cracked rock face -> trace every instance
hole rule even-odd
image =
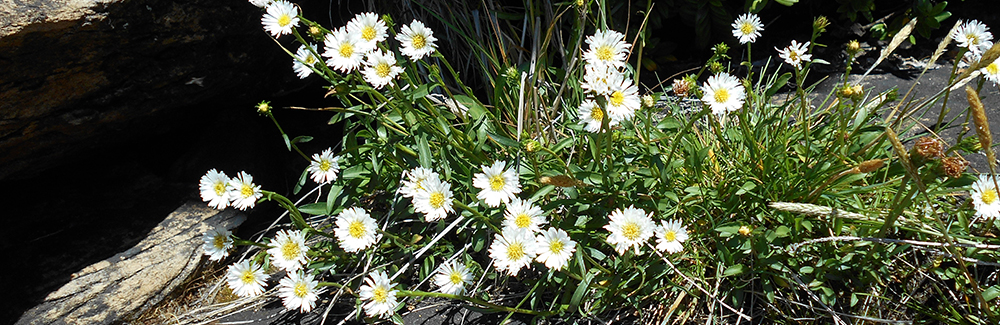
[[[203,259],[201,246],[203,233],[215,227],[234,228],[245,220],[245,216],[233,209],[221,211],[210,208],[199,202],[189,202],[176,210],[150,232],[149,236],[134,247],[100,262],[91,265],[72,275],[72,280],[46,297],[44,302],[25,313],[16,324],[107,324],[126,321],[127,317],[137,315],[161,301],[193,274]]]
[[[0,153],[0,179],[28,177],[54,165],[63,157],[86,154],[88,148],[126,143],[130,135],[154,132],[161,119],[198,118],[198,111],[192,107],[260,94],[278,92],[274,75],[291,76],[288,63],[260,27],[261,10],[243,1],[68,0],[0,0]]]

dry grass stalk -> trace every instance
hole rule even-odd
[[[845,217],[855,219],[866,219],[865,215],[834,209],[829,207],[805,203],[781,202],[771,202],[768,206],[774,209],[813,216],[822,216]]]
[[[903,26],[890,42],[888,46],[883,49],[879,57],[876,61],[855,84],[860,84],[863,79],[877,66],[886,58],[905,40],[909,37],[918,20],[917,19],[913,19]]]
[[[979,98],[978,92],[969,86],[966,86],[967,99],[970,105],[971,112],[980,144],[985,152],[990,166],[991,171],[995,171],[996,158],[995,153],[991,146],[992,144],[992,137],[984,107]],[[990,51],[998,48],[995,45]]]

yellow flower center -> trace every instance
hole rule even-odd
[[[442,207],[444,203],[445,199],[445,196],[440,192],[435,192],[430,195],[429,199],[429,203],[432,208],[438,209]]]
[[[254,192],[253,188],[250,186],[246,184],[244,184],[241,188],[240,192],[243,198],[248,198],[252,196],[253,196]]]
[[[354,238],[361,238],[365,233],[365,228],[364,224],[360,221],[355,221],[351,222],[348,228],[349,235]]]
[[[612,60],[613,56],[613,50],[610,46],[604,45],[598,48],[595,52],[597,58],[602,61],[608,61]]]
[[[255,274],[252,270],[248,269],[243,272],[240,278],[241,281],[245,284],[251,284],[255,282],[256,278]]]
[[[491,190],[495,191],[499,191],[500,190],[504,187],[506,183],[504,177],[501,175],[495,175],[491,177],[490,177],[489,181]]]
[[[332,165],[330,161],[323,159],[325,160],[321,160],[319,164],[319,169],[325,172],[329,170]]]
[[[531,221],[531,217],[526,214],[522,213],[515,218],[515,225],[519,228],[526,228],[530,226]]]
[[[980,42],[978,35],[975,33],[971,32],[967,34],[966,35],[966,36],[970,44],[974,45],[978,45]]]
[[[637,223],[633,222],[629,222],[621,227],[621,232],[624,237],[629,240],[633,241],[638,239],[640,235],[640,227]]]
[[[754,31],[754,27],[751,23],[747,21],[742,23],[739,29],[742,34],[747,35],[752,34]]]
[[[613,106],[618,107],[622,105],[624,101],[624,94],[620,91],[614,91],[611,95],[609,99],[609,104],[610,102]]]
[[[669,242],[672,242],[676,240],[676,232],[673,230],[668,230],[664,235],[664,239]]]
[[[727,89],[719,89],[715,91],[714,96],[714,100],[718,103],[724,103],[728,101],[729,97],[730,97]]]
[[[296,283],[294,287],[294,294],[296,297],[303,298],[308,294],[308,289],[305,283]]]
[[[603,115],[604,115],[600,107],[599,107],[595,105],[592,109],[590,113],[590,116],[593,120],[598,121],[602,121],[603,119]]]
[[[354,49],[352,45],[347,43],[343,43],[345,44],[342,44],[339,50],[339,54],[344,58],[348,58],[349,57],[354,53]]]
[[[388,297],[388,290],[382,286],[380,285],[374,288],[373,292],[373,296],[372,298],[375,302],[380,303],[385,303]]]
[[[287,14],[285,14],[278,17],[278,24],[283,27],[288,25],[291,23],[292,17]]]
[[[303,60],[307,65],[311,65],[315,63],[316,62],[316,58],[312,55],[310,54]]]
[[[417,34],[412,37],[411,42],[413,48],[416,49],[422,49],[426,44],[426,40],[424,36],[419,34]]]
[[[796,50],[795,52],[793,49],[793,51],[789,51],[789,59],[794,62],[797,61],[799,61],[799,55]]]
[[[564,245],[562,241],[561,240],[557,240],[550,243],[549,249],[552,253],[557,254],[562,252],[564,247]]]
[[[297,243],[292,241],[289,241],[282,245],[281,249],[282,257],[287,260],[291,260],[296,258],[301,254],[301,249]]]
[[[382,78],[386,78],[390,74],[391,70],[390,65],[386,63],[379,63],[373,68],[375,68],[375,72],[378,76]]]
[[[525,255],[523,245],[520,243],[515,243],[508,246],[507,252],[507,256],[509,260],[513,261],[521,259]]]
[[[215,192],[218,196],[222,196],[226,191],[226,184],[223,182],[216,182],[214,186],[214,190]]]
[[[227,239],[226,237],[220,234],[214,237],[213,245],[218,249],[223,249],[225,246]]]
[[[460,273],[458,272],[452,272],[450,275],[449,279],[452,284],[457,285],[461,284],[464,282]]]
[[[365,26],[363,30],[362,31],[362,38],[363,38],[367,41],[372,41],[376,36],[376,31],[374,27],[370,26]]]
[[[986,204],[991,204],[998,200],[998,194],[996,190],[994,189],[986,189],[981,195],[982,201]]]
[[[990,64],[986,67],[986,70],[989,74],[994,75],[998,74],[999,71],[1000,73],[1000,66],[998,66],[995,62]]]

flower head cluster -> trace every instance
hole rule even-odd
[[[440,265],[438,269],[433,281],[439,287],[438,291],[447,294],[460,295],[465,292],[465,286],[472,283],[473,278],[467,267],[463,264],[453,260]]]
[[[566,266],[576,249],[576,242],[572,240],[564,230],[551,227],[536,237],[536,252],[537,254],[536,261],[540,262],[550,269],[557,270]]]
[[[363,250],[376,243],[378,239],[376,230],[377,226],[376,221],[363,209],[356,207],[343,210],[337,217],[335,223],[337,227],[334,229],[334,233],[343,249],[348,252],[356,252]]]
[[[291,310],[298,309],[304,313],[311,311],[315,306],[318,296],[323,290],[318,288],[318,284],[313,275],[300,271],[287,273],[287,276],[279,281],[278,295],[282,298],[282,302],[286,309]]]
[[[264,292],[264,283],[266,276],[259,265],[253,263],[249,260],[244,260],[229,266],[227,274],[227,284],[235,295],[242,297],[248,297],[260,295]]]
[[[453,194],[451,190],[451,185],[436,178],[424,180],[423,190],[416,193],[412,199],[415,211],[423,213],[426,221],[433,221],[443,219],[450,213],[454,212],[453,205]]]
[[[293,69],[299,78],[303,79],[309,76],[313,72],[312,68],[316,62],[320,61],[318,57],[314,54],[316,47],[313,43],[307,45],[303,45],[297,50],[293,64]]]
[[[212,169],[201,177],[199,184],[200,195],[204,201],[208,202],[208,206],[218,209],[223,209],[229,206],[242,210],[253,207],[258,199],[263,195],[260,190],[260,186],[253,184],[253,177],[245,172],[240,172],[237,177],[231,178],[227,177],[225,173]]]
[[[502,224],[504,228],[525,229],[533,233],[540,232],[540,226],[546,223],[546,221],[541,208],[535,205],[530,200],[524,200],[514,197],[506,207],[505,218]]]
[[[401,28],[401,32],[396,37],[402,46],[401,53],[409,57],[414,61],[418,60],[426,56],[430,56],[436,49],[436,39],[433,35],[432,29],[427,28],[421,21],[413,20],[410,25],[405,25]]]
[[[737,20],[732,24],[733,30],[733,35],[738,38],[740,44],[753,43],[756,38],[760,36],[760,32],[763,31],[763,26],[758,15],[751,13],[745,13],[737,18]]]
[[[203,236],[203,246],[204,254],[209,256],[209,259],[213,261],[218,261],[228,255],[228,250],[233,247],[233,239],[231,238],[232,232],[224,228],[217,227],[206,232]]]
[[[338,163],[334,157],[331,147],[323,151],[319,154],[314,154],[308,170],[311,174],[311,178],[316,182],[321,184],[336,180],[340,168]]]
[[[964,58],[972,62],[978,62],[984,52],[993,46],[993,36],[989,31],[989,27],[977,20],[963,22],[951,36],[958,44],[958,46],[968,49]]]
[[[623,210],[618,208],[609,215],[610,223],[603,227],[611,233],[607,239],[608,243],[615,246],[615,250],[620,254],[624,254],[629,248],[634,248],[636,254],[641,254],[641,245],[654,235],[655,225],[650,216],[644,211],[631,206]]]
[[[491,207],[497,207],[502,203],[506,204],[516,197],[516,194],[521,192],[519,177],[513,166],[507,167],[505,162],[497,160],[490,166],[482,166],[482,173],[475,174],[473,181],[473,186],[482,190],[477,193],[477,198],[484,200],[487,205]]]
[[[378,50],[368,54],[367,59],[364,64],[365,66],[363,73],[364,79],[377,89],[380,89],[393,80],[398,74],[402,73],[404,69],[396,64],[396,59],[394,54]]]
[[[989,219],[1000,218],[1000,193],[994,182],[996,180],[987,174],[982,174],[972,186],[971,195],[976,212],[976,217]]]
[[[590,132],[598,132],[604,120],[609,119],[608,125],[613,126],[624,120],[630,120],[641,106],[641,102],[635,82],[624,74],[623,70],[626,64],[625,59],[631,45],[624,40],[624,35],[615,31],[599,31],[585,40],[590,47],[583,56],[587,63],[581,87],[587,91],[588,97],[581,104],[579,108],[580,123]]]
[[[341,27],[326,35],[324,41],[324,52],[322,56],[328,58],[326,64],[330,67],[347,74],[361,68],[364,79],[376,89],[381,89],[393,81],[405,69],[397,64],[396,53],[380,49],[379,44],[388,38],[388,26],[376,13],[368,12],[356,15],[346,26]],[[400,52],[415,61],[431,54],[436,50],[436,39],[433,35],[433,31],[425,26],[422,22],[415,20],[408,25],[404,25],[396,38],[401,44]]]
[[[669,222],[661,220],[661,225],[656,227],[655,232],[657,243],[656,249],[662,251],[669,253],[676,253],[682,251],[683,249],[682,243],[688,239],[687,228],[682,226],[679,220],[675,220]]]
[[[811,61],[811,54],[807,54],[808,48],[811,42],[806,42],[803,44],[797,42],[794,39],[789,46],[783,49],[774,48],[779,52],[779,57],[785,60],[785,62],[793,66],[797,69],[802,68],[802,63]]]
[[[271,258],[272,264],[287,271],[294,271],[299,270],[302,266],[308,262],[307,255],[309,248],[305,243],[305,233],[299,230],[279,230],[272,241],[272,246],[267,251]]]
[[[397,284],[391,283],[386,273],[382,271],[376,271],[365,279],[365,285],[361,286],[358,292],[359,298],[363,301],[368,301],[363,306],[366,314],[370,317],[378,316],[383,317],[390,317],[394,312],[398,304],[396,297],[398,291],[392,288]]]
[[[723,115],[729,112],[740,109],[743,105],[746,94],[743,86],[737,78],[726,73],[721,73],[717,75],[709,77],[702,89],[704,94],[701,100],[711,107],[713,113],[717,115]]]
[[[536,248],[537,246],[536,239],[529,230],[520,228],[505,228],[501,234],[496,234],[493,242],[489,250],[490,256],[494,261],[494,265],[498,271],[506,271],[509,275],[514,276],[523,268],[528,266],[537,257]]]
[[[292,29],[297,26],[299,21],[298,14],[298,8],[293,4],[284,0],[276,0],[267,5],[266,12],[263,16],[261,21],[264,28],[267,31],[274,37],[292,33]]]

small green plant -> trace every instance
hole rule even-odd
[[[921,313],[944,322],[995,322],[1000,287],[995,278],[979,275],[996,262],[996,241],[983,235],[1000,213],[995,174],[969,175],[961,155],[983,150],[992,156],[990,132],[978,133],[978,148],[960,141],[950,148],[939,138],[900,138],[912,127],[901,117],[932,108],[930,104],[971,79],[1000,81],[995,62],[1000,50],[985,48],[986,33],[975,20],[956,28],[955,38],[973,63],[932,100],[917,104],[893,90],[875,94],[848,80],[826,97],[814,98],[806,79],[813,63],[824,63],[811,52],[829,23],[824,16],[815,19],[808,41],[795,41],[775,53],[781,62],[769,62],[752,75],[731,75],[731,66],[753,67],[749,52],[756,38],[766,33],[756,14],[742,14],[732,26],[748,57],[732,59],[721,43],[699,73],[671,82],[669,89],[641,87],[634,64],[643,61],[641,47],[605,25],[606,2],[558,4],[551,22],[534,21],[531,53],[518,60],[504,52],[505,36],[494,43],[439,12],[431,12],[456,37],[445,39],[417,19],[401,25],[394,17],[363,13],[343,27],[328,29],[302,16],[293,4],[280,0],[264,4],[263,28],[281,44],[297,43],[298,51],[287,50],[298,76],[323,78],[338,105],[317,109],[345,128],[340,144],[310,156],[298,148],[313,138],[289,136],[279,125],[280,110],[263,101],[256,109],[276,124],[288,149],[304,157],[303,170],[292,193],[268,192],[243,171],[233,178],[213,169],[201,179],[201,194],[211,207],[245,209],[270,201],[286,209],[286,223],[265,238],[241,239],[222,229],[205,234],[205,254],[222,261],[235,246],[247,246],[247,256],[231,265],[226,283],[237,296],[278,295],[287,309],[310,313],[325,295],[331,303],[355,306],[347,319],[402,321],[404,303],[429,298],[445,298],[477,310],[576,321],[599,319],[624,308],[671,306],[662,320],[705,318],[714,323],[733,323],[764,318],[792,324],[805,316],[844,324],[846,318],[880,321]],[[458,41],[469,42],[489,86],[477,93],[436,47]],[[979,131],[986,121],[976,90],[969,88],[970,112]],[[920,295],[899,288],[931,279]],[[912,24],[894,37],[894,48],[914,28]],[[935,306],[920,303],[921,294],[943,301]],[[268,282],[266,273],[284,273],[276,284]],[[555,45],[557,29],[568,42]],[[848,62],[858,51],[849,45]],[[961,195],[971,194],[971,207]]]

